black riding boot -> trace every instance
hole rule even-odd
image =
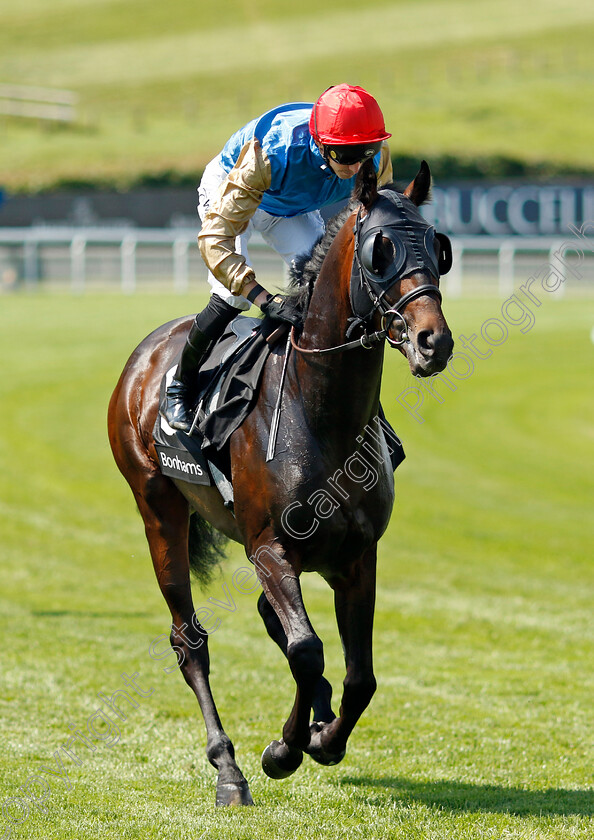
[[[212,295],[206,308],[197,315],[191,327],[174,376],[166,391],[164,399],[160,407],[160,413],[171,427],[189,433],[193,420],[192,411],[195,385],[199,368],[208,347],[222,335],[226,327],[240,312],[237,308],[231,306],[216,295]]]

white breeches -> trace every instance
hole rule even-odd
[[[288,217],[277,217],[258,208],[249,222],[246,231],[236,238],[236,251],[245,257],[247,263],[251,265],[248,249],[249,240],[255,231],[259,232],[266,243],[289,265],[296,257],[309,252],[325,230],[324,221],[319,211]],[[216,192],[227,174],[222,168],[217,157],[210,162],[205,169],[198,190],[198,213],[201,221],[208,210],[211,198]],[[215,293],[229,304],[241,310],[249,309],[250,303],[242,296],[235,296],[208,271],[208,281],[211,288],[211,293]]]

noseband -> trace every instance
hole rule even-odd
[[[385,338],[391,346],[396,347],[400,346],[409,340],[407,332],[407,325],[401,310],[411,301],[425,295],[431,294],[437,297],[440,302],[442,301],[442,295],[438,287],[432,284],[423,284],[411,290],[405,294],[393,305],[386,308],[385,302],[381,299],[374,300],[374,307],[373,312],[380,310],[382,317],[382,325],[381,330],[373,334],[374,339],[377,336],[376,342]],[[389,332],[395,318],[399,318],[402,323],[402,335],[401,339],[397,340],[390,337]],[[367,289],[370,296],[373,294],[372,289]]]
[[[426,295],[434,295],[441,303],[442,295],[439,287],[429,283],[418,286],[403,295],[392,305],[384,297],[401,276],[424,270],[439,278],[439,266],[433,250],[435,229],[426,223],[414,204],[406,198],[407,208],[399,194],[391,190],[382,190],[367,216],[361,219],[362,208],[358,211],[354,229],[355,246],[350,289],[351,304],[354,315],[347,330],[346,337],[350,336],[355,328],[362,326],[365,331],[359,338],[334,347],[321,349],[305,349],[298,346],[294,338],[294,327],[291,331],[291,343],[293,348],[303,353],[327,355],[361,347],[371,349],[385,340],[393,347],[398,347],[409,341],[407,332],[408,326],[402,312],[409,302]],[[382,272],[374,263],[374,249],[379,237],[389,239],[394,250],[394,258]],[[402,322],[402,337],[397,340],[390,337],[389,332],[396,318]],[[378,311],[381,315],[381,329],[369,334],[366,329]]]

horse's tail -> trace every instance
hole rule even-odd
[[[206,588],[211,582],[216,568],[225,556],[225,549],[228,539],[205,520],[195,511],[190,517],[189,523],[188,546],[189,561],[191,570],[202,588]]]

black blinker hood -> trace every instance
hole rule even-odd
[[[434,227],[428,224],[412,201],[401,194],[389,189],[380,190],[367,216],[362,219],[358,215],[355,230],[355,255],[351,277],[350,298],[355,320],[349,329],[349,333],[357,325],[368,320],[375,309],[374,298],[379,301],[399,277],[422,271],[437,279],[440,275],[438,259],[435,253],[434,243],[436,232]],[[394,251],[391,262],[380,275],[373,251],[379,246],[379,236],[390,240]]]

